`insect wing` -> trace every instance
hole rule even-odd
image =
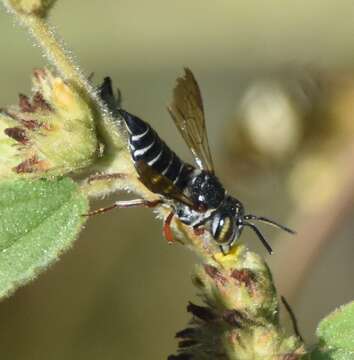
[[[168,106],[168,110],[175,124],[194,156],[196,162],[199,168],[210,172],[214,172],[213,164],[208,143],[202,98],[198,84],[193,74],[190,69],[186,68],[184,76],[177,79],[177,84],[174,90],[172,103]]]
[[[158,172],[152,167],[146,164],[144,161],[141,160],[136,162],[136,168],[139,175],[140,181],[150,190],[155,193],[160,194],[170,199],[176,200],[192,208],[195,208],[195,205],[193,201],[181,191],[178,187],[174,185],[172,181],[165,176]]]

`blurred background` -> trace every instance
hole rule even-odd
[[[182,73],[183,65],[194,71],[203,93],[210,143],[218,174],[229,191],[244,202],[250,212],[270,217],[299,230],[295,238],[264,227],[264,231],[276,253],[270,258],[252,233],[245,232],[241,240],[266,257],[273,272],[279,293],[286,296],[298,318],[300,328],[308,344],[313,343],[316,323],[337,306],[353,299],[354,206],[354,2],[349,0],[249,1],[240,2],[225,0],[138,1],[134,0],[79,1],[59,0],[52,13],[51,21],[87,75],[94,71],[93,81],[99,83],[104,75],[110,75],[122,92],[125,108],[149,121],[172,148],[186,160],[192,160],[166,111],[176,77]],[[73,248],[56,264],[34,282],[0,303],[0,350],[2,358],[13,360],[163,359],[175,351],[174,333],[185,326],[189,318],[185,310],[188,300],[198,301],[190,281],[195,256],[181,246],[168,246],[161,234],[161,225],[147,209],[127,209],[92,218]],[[46,64],[28,34],[14,24],[14,20],[2,10],[0,14],[0,106],[16,103],[18,93],[29,93],[31,70]],[[288,323],[288,316],[282,308],[284,321]],[[116,193],[107,203],[122,196]]]

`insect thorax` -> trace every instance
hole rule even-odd
[[[196,170],[192,175],[190,181],[188,185],[188,190],[193,201],[197,204],[199,208],[203,209],[214,209],[220,206],[225,197],[225,190],[220,182],[216,176],[208,172],[204,171],[200,171]]]
[[[193,200],[195,205],[194,209],[186,205],[179,203],[174,204],[177,216],[179,217],[182,222],[192,226],[201,222],[210,216],[223,202],[225,198],[225,191],[219,180],[214,175],[207,172],[196,169],[189,174],[189,178],[185,188],[183,190],[186,195]]]

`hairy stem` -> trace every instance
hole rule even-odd
[[[119,119],[114,120],[106,106],[97,95],[95,87],[91,84],[80,70],[79,66],[75,63],[69,53],[64,47],[62,42],[48,23],[44,16],[38,16],[35,12],[31,13],[24,12],[18,7],[14,6],[10,0],[3,0],[5,7],[12,13],[22,26],[24,26],[40,46],[44,55],[56,68],[63,78],[77,89],[90,105],[97,120],[97,127],[99,135],[103,137],[108,152],[112,148],[121,148],[125,142],[124,134],[116,131],[117,125],[121,127]]]

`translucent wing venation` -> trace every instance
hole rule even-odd
[[[168,198],[176,200],[192,208],[196,208],[194,202],[178,188],[174,185],[172,181],[165,176],[161,174],[152,167],[147,165],[144,161],[138,161],[136,168],[139,175],[140,180],[147,188],[153,192],[164,196]]]
[[[203,103],[200,90],[197,82],[193,74],[190,69],[186,68],[184,76],[177,79],[177,84],[174,90],[172,102],[168,109],[175,124],[191,151],[199,168],[212,172],[214,171],[212,159],[209,147],[205,122]]]

